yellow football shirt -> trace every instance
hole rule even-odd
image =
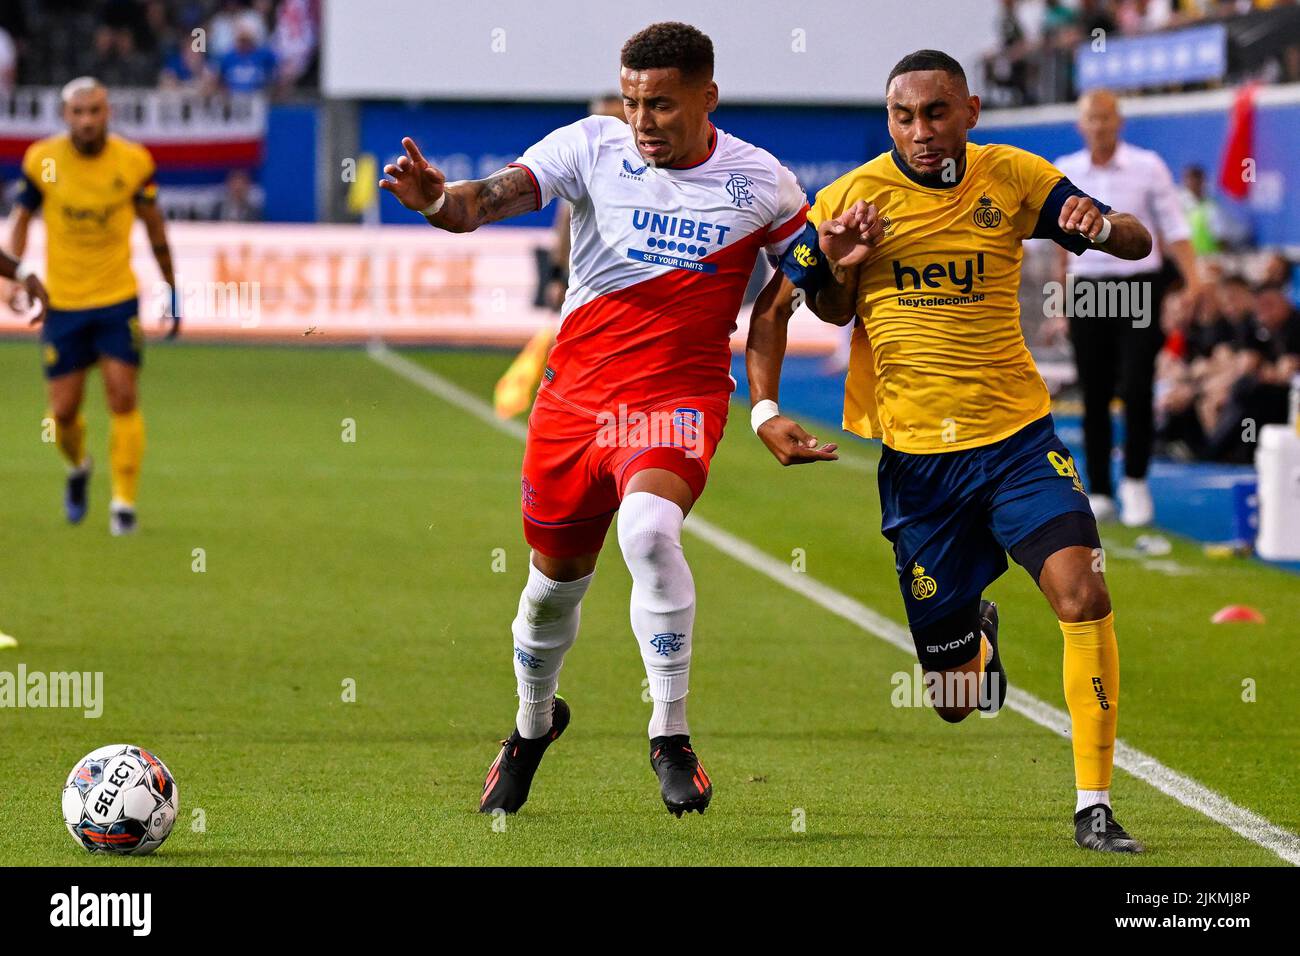
[[[1050,397],[1020,332],[1018,296],[1024,240],[1033,234],[1042,205],[1063,174],[1043,158],[1010,146],[968,144],[966,171],[958,183],[943,189],[919,184],[903,171],[892,152],[882,154],[821,190],[807,218],[814,225],[841,214],[859,199],[875,204],[885,224],[884,238],[858,270],[857,313],[863,323],[854,329],[845,394],[844,428],[864,437],[881,439],[894,450],[919,454],[954,451],[990,444],[1010,435],[1050,411]]]
[[[37,141],[28,148],[21,163],[26,186],[21,201],[31,209],[41,208],[46,226],[46,282],[52,307],[67,310],[93,308],[115,304],[137,295],[137,282],[130,263],[130,236],[135,217],[134,200],[155,198],[154,163],[145,147],[110,134],[102,151],[93,157],[79,153],[66,134]]]

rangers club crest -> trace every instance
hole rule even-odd
[[[530,654],[519,647],[515,645],[514,649],[516,658],[524,666],[530,669],[537,669],[545,663],[544,659]]]
[[[667,656],[682,649],[685,634],[668,632],[656,634],[648,643],[662,656]]]
[[[524,509],[531,509],[535,506],[537,497],[536,491],[527,478],[521,478],[521,503]]]
[[[752,205],[754,197],[750,191],[753,181],[750,177],[740,173],[732,173],[724,186],[733,204],[738,208]]]

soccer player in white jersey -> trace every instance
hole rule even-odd
[[[808,204],[793,175],[767,152],[715,128],[708,118],[718,101],[711,40],[689,24],[666,22],[652,25],[629,39],[621,51],[620,87],[628,123],[596,115],[550,133],[513,164],[482,180],[448,183],[409,137],[402,141],[407,154],[385,168],[383,187],[438,228],[457,233],[541,208],[559,196],[573,205],[570,277],[560,330],[530,417],[520,485],[524,532],[533,556],[512,629],[519,704],[516,725],[487,774],[479,810],[515,812],[524,804],[544,751],[569,725],[570,707],[556,694],[562,661],[577,637],[580,609],[614,512],[619,512],[618,542],[632,577],[630,624],[646,667],[654,709],[649,725],[650,761],[670,813],[705,810],[713,787],[692,748],[685,712],[696,596],[680,539],[684,518],[705,488],[710,459],[724,429],[731,390],[729,338],[758,253],[779,256],[801,231]]]

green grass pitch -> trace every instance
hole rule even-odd
[[[482,778],[514,713],[509,631],[527,560],[518,513],[519,442],[402,379],[360,351],[176,346],[151,349],[141,389],[149,436],[136,538],[107,535],[106,415],[97,375],[87,395],[90,448],[98,463],[87,522],[71,528],[62,519],[61,461],[39,433],[44,401],[35,346],[0,342],[0,450],[0,628],[21,643],[0,653],[0,671],[103,671],[105,712],[97,721],[70,710],[0,710],[0,864],[102,865],[349,864],[708,864],[1277,865],[1279,857],[1119,770],[1113,787],[1119,819],[1150,847],[1147,856],[1120,860],[1078,851],[1072,844],[1073,783],[1068,742],[1012,712],[951,727],[925,710],[891,706],[892,674],[911,670],[914,659],[693,537],[685,543],[699,591],[690,717],[695,741],[717,789],[709,812],[676,820],[664,811],[647,757],[641,662],[627,623],[628,580],[612,533],[561,681],[574,723],[545,759],[528,806],[501,829],[474,811]],[[1121,556],[1134,534],[1105,528],[1123,661],[1121,738],[1289,831],[1300,829],[1300,580],[1252,561],[1212,561],[1179,539],[1163,566]],[[809,575],[901,621],[888,544],[881,537],[871,446],[846,448],[855,463],[782,470],[748,431],[745,412],[736,408],[697,513],[784,562],[802,548]],[[150,747],[168,763],[180,786],[181,819],[155,858],[93,858],[72,843],[60,820],[59,792],[68,770],[87,750],[118,741]],[[1061,633],[1030,579],[1015,567],[988,592],[1002,606],[1002,651],[1012,683],[1060,708]],[[485,398],[510,357],[501,353],[408,353],[418,361]],[[1238,601],[1259,607],[1268,624],[1211,626],[1214,610]],[[355,420],[356,442],[341,440],[346,418]],[[1255,681],[1256,701],[1243,701],[1244,679]],[[207,570],[191,570],[199,547]]]

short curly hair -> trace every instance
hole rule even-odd
[[[666,69],[677,68],[684,79],[712,79],[714,65],[714,51],[711,39],[698,29],[685,23],[669,21],[652,24],[640,31],[627,40],[621,51],[621,66],[633,70]]]
[[[945,52],[931,49],[924,49],[910,53],[902,58],[892,69],[887,79],[886,92],[895,77],[906,73],[920,71],[942,71],[966,84],[967,80],[964,70],[958,61]]]

